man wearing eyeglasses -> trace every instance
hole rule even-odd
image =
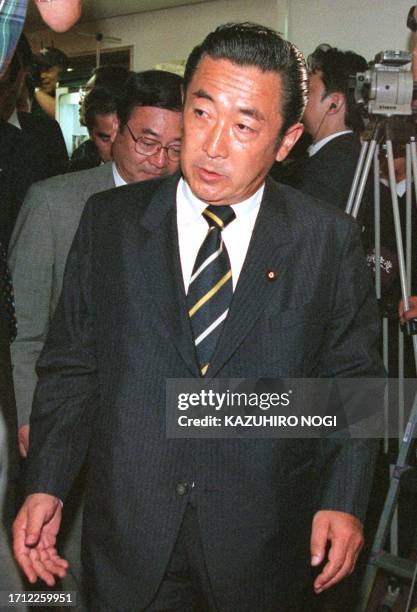
[[[179,165],[181,138],[181,93],[182,77],[168,72],[152,70],[131,74],[117,108],[118,132],[113,145],[113,161],[91,169],[64,175],[35,184],[28,193],[19,215],[10,243],[9,258],[14,284],[18,333],[12,349],[13,370],[19,426],[19,445],[21,456],[26,457],[29,444],[29,421],[33,396],[37,380],[35,365],[44,344],[52,317],[60,295],[66,259],[86,201],[93,194],[130,183],[152,179],[174,173]],[[68,539],[72,550],[66,550],[74,575],[79,574],[79,544],[78,535]],[[72,589],[70,583],[64,587]],[[79,589],[78,582],[73,589]]]
[[[119,114],[120,126],[119,135],[113,146],[113,154],[116,161],[116,168],[122,179],[127,182],[146,180],[171,174],[177,170],[180,157],[181,134],[178,116],[178,112],[148,106],[148,107],[136,107],[129,117]],[[168,144],[162,144],[161,139]]]

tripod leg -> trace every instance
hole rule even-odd
[[[392,473],[392,477],[390,483],[383,510],[380,517],[370,556],[361,587],[359,602],[356,612],[366,612],[367,607],[377,575],[379,565],[385,554],[383,548],[387,540],[390,523],[396,507],[399,491],[401,474],[408,468],[408,460],[410,456],[417,427],[417,393],[414,398],[413,405],[410,415],[400,446],[397,461]]]
[[[389,181],[390,187],[394,221],[397,249],[397,253],[402,297],[405,310],[407,310],[409,306],[408,299],[408,286],[406,274],[403,243],[397,193],[392,142],[388,137],[386,141],[388,159]],[[417,365],[417,335],[412,336],[415,362]]]
[[[381,300],[381,268],[380,264],[381,258],[381,223],[380,200],[380,175],[379,152],[380,147],[376,143],[374,157],[374,227],[375,243],[374,247],[375,253],[375,282],[376,296],[377,300]]]
[[[412,173],[411,144],[407,142],[406,149],[406,271],[408,283],[407,287],[409,296],[411,293],[411,282],[412,260]],[[415,151],[415,145],[413,145],[414,149]]]
[[[355,219],[357,218],[363,196],[367,182],[370,170],[371,165],[375,152],[377,144],[377,140],[372,140],[369,144],[368,152],[367,153],[361,178],[359,184],[356,196],[352,207],[351,214]]]
[[[362,143],[360,154],[355,171],[355,173],[345,211],[347,214],[351,214],[355,197],[358,187],[360,178],[363,170],[365,158],[368,149],[369,143],[367,140]]]

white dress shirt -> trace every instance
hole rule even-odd
[[[17,109],[15,108],[9,118],[7,122],[20,130],[22,129],[21,126],[18,116],[17,111]]]
[[[398,197],[402,197],[406,192],[406,179],[404,179],[396,183],[396,189]],[[390,185],[388,180],[384,178],[380,178],[380,182],[387,187],[390,188]]]
[[[203,202],[194,195],[185,180],[181,178],[178,185],[176,202],[179,249],[185,290],[187,294],[192,271],[199,249],[207,234],[209,226],[202,215],[202,211],[207,207],[207,203]],[[264,190],[264,183],[251,197],[237,204],[231,205],[237,217],[221,232],[227,249],[231,265],[232,273],[233,291],[235,288],[245,259],[262,198]]]
[[[127,184],[127,182],[123,179],[118,171],[115,161],[112,162],[112,167],[113,175],[116,187],[122,186]]]

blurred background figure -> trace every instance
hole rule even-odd
[[[367,69],[367,62],[363,57],[351,51],[343,51],[327,45],[320,45],[309,58],[309,98],[303,118],[303,122],[311,143],[303,157],[285,166],[275,165],[271,174],[277,180],[290,185],[343,210],[345,209],[361,148],[360,134],[364,127],[360,108],[355,100],[353,91],[350,85],[350,76]]]
[[[32,68],[32,77],[34,81],[34,95],[31,107],[32,114],[39,115],[46,115],[53,119],[55,118],[55,94],[60,75],[65,72],[68,66],[68,58],[61,50],[54,47],[46,47],[41,50],[39,55],[35,56]]]
[[[91,75],[82,90],[82,94],[80,98],[79,109],[79,115],[80,125],[87,126],[85,115],[85,99],[88,94],[96,88],[101,88],[105,89],[116,98],[120,98],[122,94],[128,78],[133,73],[121,66],[111,65],[107,65],[103,66],[100,66],[93,69]],[[90,100],[94,100],[94,97]]]
[[[131,72],[121,66],[111,65],[107,65],[103,66],[100,66],[93,69],[91,76],[87,82],[84,89],[86,94],[95,87],[105,87],[114,91],[115,92],[119,91],[124,85]]]
[[[112,145],[117,135],[118,130],[117,107],[119,97],[105,87],[95,87],[84,96],[82,102],[82,125],[86,126],[90,137],[82,143],[72,154],[69,166],[70,171],[82,170],[94,167],[112,159]]]
[[[0,190],[1,194],[0,205],[0,240],[6,249],[13,227],[28,187],[36,181],[62,173],[68,164],[68,157],[61,129],[57,122],[46,116],[36,116],[17,109],[20,100],[21,104],[27,74],[32,63],[32,53],[26,37],[22,35],[17,46],[16,51],[10,64],[0,80]]]
[[[95,68],[84,89],[85,95],[81,97],[79,114],[80,118],[80,124],[88,128],[89,138],[73,151],[69,167],[69,171],[76,171],[97,166],[112,159],[112,145],[117,135],[118,128],[117,105],[120,100],[130,72],[118,66],[107,65]]]

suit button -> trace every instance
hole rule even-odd
[[[179,496],[183,496],[186,495],[189,489],[189,488],[188,484],[184,482],[181,482],[176,485],[176,491]]]

